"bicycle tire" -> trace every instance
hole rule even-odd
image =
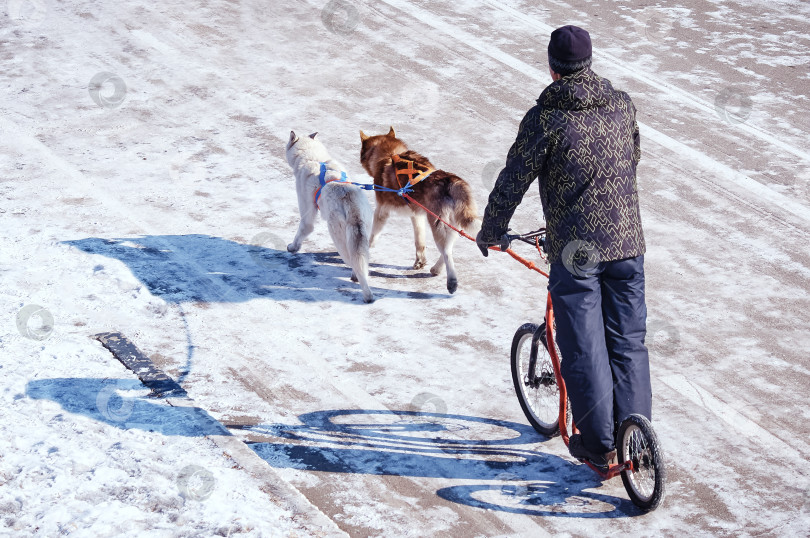
[[[553,437],[559,433],[559,393],[550,357],[544,345],[538,340],[533,337],[539,326],[533,323],[526,323],[517,330],[513,338],[510,359],[514,388],[524,414],[531,425],[539,433],[548,437]],[[541,369],[541,376],[535,375],[535,379],[542,377],[543,383],[531,383],[528,377],[529,360],[532,347],[536,347],[537,359],[536,363]]]
[[[649,420],[642,415],[632,414],[623,421],[619,429],[617,437],[620,462],[633,461],[633,470],[622,471],[621,476],[625,488],[632,502],[645,513],[657,508],[664,498],[666,477],[665,460],[661,446]]]

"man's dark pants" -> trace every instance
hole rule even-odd
[[[596,453],[604,453],[614,449],[614,430],[628,414],[637,413],[651,419],[651,391],[648,352],[644,344],[646,329],[645,282],[642,256],[600,263],[591,269],[581,271],[576,268],[570,271],[561,263],[552,263],[549,284],[556,322],[556,338],[562,356],[561,371],[567,387],[573,418],[581,434],[585,448]]]

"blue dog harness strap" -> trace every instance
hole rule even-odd
[[[320,187],[316,191],[314,195],[314,199],[316,207],[318,207],[318,200],[322,189],[327,183],[334,182],[350,183],[347,175],[345,171],[341,171],[341,178],[339,179],[326,180],[326,175],[328,170],[327,164],[321,161],[320,166],[320,173],[319,177]]]
[[[314,195],[315,206],[318,207],[318,200],[322,189],[327,183],[334,182],[348,183],[359,187],[365,190],[370,190],[394,193],[402,197],[405,194],[412,192],[412,185],[410,182],[399,189],[392,189],[380,185],[351,182],[345,172],[341,170],[341,175],[340,179],[326,180],[326,175],[329,169],[325,162],[320,162],[320,168],[319,181],[320,185]]]

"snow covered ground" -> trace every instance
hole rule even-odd
[[[810,3],[683,0],[658,8],[604,0],[426,2],[417,0],[128,2],[7,0],[0,11],[0,283],[0,534],[101,536],[324,535],[346,532],[354,536],[631,535],[669,534],[806,535],[810,532],[810,411],[808,405],[810,327],[810,114]],[[659,511],[639,516],[617,479],[606,483],[568,457],[560,439],[545,440],[528,427],[511,387],[507,352],[516,327],[542,316],[545,281],[503,256],[484,258],[464,239],[455,247],[460,289],[450,297],[441,278],[409,269],[413,258],[410,222],[392,218],[371,256],[375,303],[367,306],[335,253],[322,222],[299,255],[285,252],[298,224],[294,182],[282,152],[290,130],[320,132],[325,145],[362,181],[358,129],[379,134],[393,124],[407,144],[471,182],[482,209],[523,114],[548,82],[544,53],[551,29],[569,23],[586,27],[594,39],[594,69],[631,94],[640,114],[643,152],[639,181],[647,244],[649,328],[654,394],[654,424],[669,457],[668,497]],[[156,399],[91,336],[106,331],[121,331],[189,392],[188,407]],[[514,219],[515,230],[539,226],[540,198],[532,188]]]

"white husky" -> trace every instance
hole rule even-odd
[[[360,284],[365,302],[371,303],[374,299],[368,284],[369,242],[372,211],[366,196],[359,187],[340,181],[345,175],[345,168],[331,157],[322,143],[316,139],[317,132],[301,139],[292,131],[286,149],[286,157],[295,174],[299,209],[301,221],[293,242],[287,246],[287,250],[294,253],[299,251],[303,241],[312,233],[319,208],[327,223],[329,232],[340,256],[352,270],[352,280]]]

